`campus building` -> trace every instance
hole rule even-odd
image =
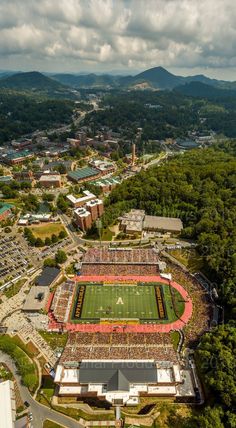
[[[86,191],[83,191],[84,196],[77,198],[70,194],[66,196],[66,197],[69,202],[74,208],[78,208],[83,206],[88,202],[96,198],[96,196],[92,193],[90,191],[84,190]]]
[[[91,215],[92,221],[94,221],[98,218],[101,217],[104,211],[104,206],[102,200],[98,199],[93,200],[89,201],[86,205],[87,210],[89,211]]]
[[[99,199],[94,199],[87,202],[87,204],[83,207],[77,208],[74,212],[74,217],[76,225],[83,231],[84,231],[88,230],[91,226],[93,221],[97,220],[103,214],[104,210],[103,202]]]
[[[69,172],[68,174],[68,178],[75,182],[79,183],[91,181],[99,177],[100,176],[100,172],[96,169],[91,167],[83,167],[85,168],[80,168],[74,171]]]
[[[13,381],[9,380],[1,382],[0,383],[0,406],[1,412],[0,410],[1,416],[1,428],[15,428],[16,412],[15,394]]]
[[[92,218],[90,212],[85,209],[87,208],[84,208],[80,207],[82,208],[77,208],[74,212],[74,219],[77,226],[84,232],[90,228],[92,224]]]
[[[34,157],[34,154],[25,150],[26,151],[21,151],[17,152],[9,153],[5,156],[2,156],[1,161],[2,159],[2,162],[10,165],[14,165],[22,163],[26,160],[30,159]]]
[[[146,215],[144,210],[132,209],[130,212],[126,213],[121,217],[119,218],[120,222],[120,229],[126,233],[137,233],[141,235],[143,231],[144,232],[168,232],[174,234],[179,234],[183,228],[183,224],[181,219],[168,217],[154,216]]]
[[[0,203],[0,221],[2,221],[9,217],[12,213],[12,211],[11,211],[13,206],[10,204],[5,204],[1,205]]]
[[[60,175],[56,175],[47,174],[43,175],[42,175],[39,180],[40,185],[45,188],[57,188],[61,187],[61,180]]]
[[[108,402],[115,406],[133,406],[138,404],[141,397],[168,397],[173,398],[181,396],[194,397],[194,388],[190,372],[181,368],[170,341],[164,345],[160,334],[143,334],[135,335],[127,333],[96,334],[88,333],[70,333],[67,344],[64,350],[56,370],[55,381],[59,388],[58,393],[60,397],[76,397],[82,400],[89,397]],[[152,353],[155,348],[154,355],[160,355],[160,360],[152,357]]]

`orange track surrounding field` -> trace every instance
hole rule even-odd
[[[115,324],[79,324],[67,323],[62,326],[62,325],[56,323],[51,319],[48,328],[52,330],[55,330],[63,327],[63,330],[77,332],[102,332],[106,333],[115,332],[120,333],[124,332],[131,333],[154,333],[152,332],[168,333],[172,330],[182,329],[189,321],[192,315],[192,300],[184,288],[179,284],[174,281],[170,281],[159,276],[142,276],[128,275],[124,277],[116,276],[88,276],[82,275],[74,278],[75,281],[80,282],[88,282],[92,283],[105,282],[113,282],[131,281],[152,283],[157,282],[163,283],[169,285],[178,290],[185,302],[185,308],[182,317],[174,322],[167,324],[145,324],[133,325],[127,324],[123,325],[116,321]]]

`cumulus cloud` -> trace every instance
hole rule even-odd
[[[158,65],[170,68],[181,68],[202,67],[219,68],[236,67],[236,3],[230,0],[69,0],[0,0],[0,66],[5,69],[9,65],[19,69],[30,68],[39,68],[44,70],[77,71],[85,70],[136,69],[143,69]]]

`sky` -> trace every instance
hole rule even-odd
[[[236,0],[231,0],[0,0],[0,70],[37,70],[47,72],[110,72],[124,74],[133,74],[155,66],[161,66],[176,74],[189,75],[202,73],[208,76],[228,80],[236,80]]]

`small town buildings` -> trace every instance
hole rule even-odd
[[[61,187],[61,179],[60,175],[58,175],[54,174],[54,175],[49,174],[45,174],[41,176],[39,180],[40,185],[45,188],[57,188]]]
[[[14,385],[13,381],[9,380],[5,380],[7,381],[0,382],[0,406],[1,412],[0,410],[1,416],[1,428],[15,428],[16,412],[16,405],[15,398]]]

